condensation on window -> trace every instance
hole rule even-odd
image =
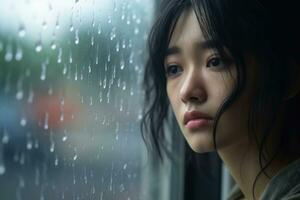
[[[141,184],[142,152],[144,148],[139,129],[139,122],[141,118],[141,82],[145,56],[145,44],[152,18],[153,2],[148,0],[0,0],[0,106],[0,199],[18,200],[37,199],[73,199],[128,200],[141,199]]]

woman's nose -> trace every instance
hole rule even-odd
[[[204,103],[207,99],[207,93],[204,86],[204,82],[199,73],[200,72],[192,72],[188,75],[187,75],[183,81],[183,82],[180,89],[180,97],[183,103]]]

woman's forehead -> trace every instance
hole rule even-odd
[[[203,43],[205,40],[195,13],[193,9],[185,9],[180,16],[177,22],[176,21],[175,27],[172,33],[169,44],[169,47],[175,47],[173,46],[179,47],[184,46],[191,43]]]

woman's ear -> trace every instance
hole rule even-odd
[[[291,61],[290,64],[290,70],[289,81],[287,87],[287,92],[284,98],[284,101],[287,101],[299,95],[300,95],[300,64],[299,62]]]

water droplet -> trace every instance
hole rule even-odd
[[[33,101],[34,95],[34,93],[32,89],[30,89],[27,102],[30,103],[34,102]]]
[[[76,66],[76,70],[74,76],[75,76],[74,79],[76,82],[78,80],[78,76],[77,63]]]
[[[63,143],[64,142],[69,138],[67,136],[63,136],[62,139]]]
[[[64,76],[67,72],[67,66],[68,65],[64,64],[63,72],[62,72]]]
[[[62,48],[59,48],[58,53],[57,63],[61,63],[62,61]]]
[[[125,190],[125,188],[123,184],[122,184],[119,186],[120,192],[124,192]]]
[[[26,34],[26,30],[24,25],[22,23],[19,28],[18,33],[19,37],[24,37]]]
[[[124,70],[125,66],[125,64],[124,60],[121,60],[120,65],[120,69],[123,70]]]
[[[71,33],[72,32],[74,31],[74,27],[73,24],[71,24],[69,29]]]
[[[47,22],[44,20],[42,24],[44,30],[45,29],[47,28]]]
[[[58,161],[59,163],[57,156],[55,159],[54,165],[57,166],[58,166]]]
[[[27,121],[25,117],[24,117],[22,117],[20,121],[20,125],[24,127],[25,125],[26,127]]]
[[[134,32],[135,35],[139,34],[139,28],[135,27]]]
[[[114,40],[112,39],[116,38],[116,29],[114,26],[110,34],[110,40]]]
[[[126,162],[123,166],[123,169],[126,170],[127,168],[127,164]]]
[[[24,95],[23,96],[23,91],[21,90],[17,92],[16,97],[17,100],[22,100]]]
[[[10,138],[9,139],[9,135],[6,129],[4,129],[4,132],[2,138],[2,142],[3,144],[7,144],[8,143]]]
[[[53,153],[54,151],[55,145],[53,141],[51,141],[50,148],[50,152]]]
[[[44,128],[46,131],[49,127],[48,122],[49,118],[49,115],[46,111],[45,116],[44,124]]]
[[[119,52],[120,49],[119,42],[117,42],[116,47],[116,52]]]
[[[33,143],[31,139],[30,138],[27,142],[26,147],[28,150],[31,150],[33,146]]]
[[[46,69],[47,67],[45,63],[42,63],[42,64],[41,68],[42,66],[40,78],[42,81],[46,80]]]
[[[5,174],[6,170],[5,166],[4,166],[2,162],[0,165],[0,175],[1,175]]]
[[[98,29],[97,33],[100,35],[102,31],[101,28],[100,24],[98,25]]]
[[[20,188],[24,188],[25,186],[25,180],[24,179],[20,174],[19,179],[19,186]]]
[[[73,61],[72,54],[70,51],[69,60],[70,65]]]
[[[23,58],[23,52],[22,48],[18,46],[15,56],[15,58],[18,62],[19,61]]]
[[[55,27],[57,29],[61,28],[60,27],[59,22],[59,16],[57,16]]]
[[[73,158],[74,161],[77,160],[78,157],[76,153]]]
[[[91,39],[91,44],[93,47],[94,43],[94,36],[92,36]]]
[[[41,41],[38,41],[35,46],[35,51],[37,52],[41,52],[42,50],[42,46]]]
[[[94,98],[90,97],[90,104],[88,105],[92,106],[93,104],[93,99]]]
[[[75,3],[78,3],[79,1],[80,0],[75,0]]]
[[[51,49],[54,50],[56,49],[56,45],[55,41],[52,41],[51,44]]]
[[[76,30],[75,33],[75,44],[79,44],[79,39],[78,30]]]
[[[62,123],[64,120],[64,113],[65,112],[61,111],[60,120]]]
[[[4,58],[6,62],[8,62],[12,61],[13,57],[12,46],[11,45],[7,45],[6,50],[6,52]]]

